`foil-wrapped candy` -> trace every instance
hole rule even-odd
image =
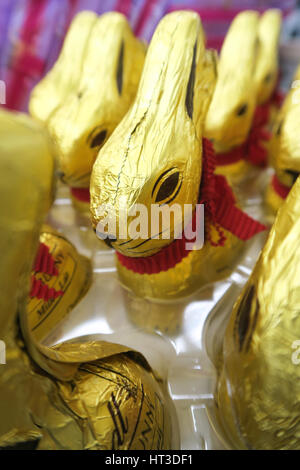
[[[300,108],[299,89],[297,85],[300,75],[300,66],[298,66],[290,89],[280,110],[277,115],[272,128],[272,137],[270,143],[270,164],[275,169],[275,173],[272,178],[268,186],[265,197],[266,203],[274,215],[282,203],[287,196],[292,186],[298,177],[300,170],[300,149],[299,136]]]
[[[61,234],[48,225],[44,225],[40,233],[38,249],[33,266],[31,278],[32,282],[27,304],[28,322],[30,330],[38,342],[43,341],[46,337],[54,328],[74,307],[78,302],[87,292],[92,282],[92,269],[90,261],[86,258],[78,253],[73,244]]]
[[[207,114],[205,126],[205,134],[213,143],[217,159],[217,173],[225,175],[233,187],[237,187],[253,174],[253,165],[260,166],[265,166],[267,162],[267,143],[269,136],[267,129],[269,122],[272,97],[278,78],[278,41],[280,29],[280,14],[278,10],[269,10],[260,17],[258,13],[253,11],[245,11],[237,15],[231,24],[222,47],[218,67],[218,77],[212,101]]]
[[[144,299],[172,299],[188,295],[203,285],[224,277],[230,272],[243,247],[244,243],[235,230],[238,224],[224,223],[223,216],[232,210],[242,214],[235,206],[234,197],[224,178],[213,175],[214,156],[209,142],[202,143],[203,124],[213,91],[216,74],[214,54],[205,50],[203,29],[197,13],[181,11],[166,15],[158,25],[148,50],[144,68],[136,98],[131,108],[100,152],[94,165],[91,181],[91,210],[93,227],[101,234],[104,219],[115,218],[116,233],[108,233],[108,242],[117,251],[119,277],[124,287],[138,297]],[[184,221],[184,206],[189,203],[195,215],[197,203],[202,200],[205,204],[205,225],[207,229],[204,246],[200,249],[186,249],[184,236],[176,238],[192,220]],[[143,221],[148,228],[148,235],[133,239],[128,231],[121,235],[124,224],[123,213],[127,214],[127,228],[134,219],[130,211],[138,204],[146,208],[147,216]],[[180,215],[169,219],[167,228],[169,232],[167,237],[158,237],[164,230],[162,220],[156,232],[151,214],[153,207],[181,208]],[[247,219],[244,226],[246,239],[252,237],[246,227],[250,219],[244,214]],[[108,206],[105,217],[98,210]],[[254,233],[265,228],[258,224]]]
[[[42,128],[28,117],[0,110],[0,170],[1,174],[0,191],[0,249],[1,253],[0,276],[0,336],[6,347],[6,364],[1,365],[0,386],[0,448],[9,447],[26,442],[39,449],[170,449],[170,422],[160,384],[143,356],[120,345],[102,341],[63,343],[50,348],[36,341],[28,321],[28,296],[30,289],[32,269],[38,250],[41,226],[52,201],[54,165],[51,146]]]
[[[216,396],[216,412],[218,419],[231,446],[238,449],[300,449],[300,394],[298,385],[300,378],[299,356],[300,350],[300,318],[299,313],[300,305],[298,272],[300,263],[299,237],[300,229],[300,179],[298,178],[286,200],[279,210],[267,241],[252,273],[242,293],[233,308],[225,334],[221,356],[217,361],[219,365],[219,375]]]
[[[31,93],[29,108],[31,115],[45,125],[55,143],[59,166],[60,179],[71,187],[71,192],[76,207],[82,211],[88,211],[90,174],[98,151],[111,134],[130,106],[135,95],[143,65],[146,50],[145,45],[134,36],[125,17],[117,12],[111,12],[98,16],[89,10],[76,15],[66,36],[60,56],[51,70],[37,85]]]

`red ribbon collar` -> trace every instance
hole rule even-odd
[[[50,252],[48,246],[43,243],[40,243],[36,257],[34,263],[33,269],[34,273],[42,273],[46,274],[50,276],[58,276],[58,271],[55,265],[54,259]],[[29,296],[32,298],[36,297],[37,298],[46,301],[62,296],[65,293],[62,291],[58,291],[53,288],[49,288],[47,284],[44,284],[42,280],[36,278],[35,274],[33,274],[31,280],[31,288]]]
[[[266,227],[250,217],[237,207],[235,205],[235,199],[233,193],[224,176],[214,174],[215,166],[215,156],[212,145],[208,140],[203,139],[203,164],[199,203],[205,205],[205,223],[206,229],[205,238],[214,246],[224,246],[226,239],[223,229],[226,229],[240,239],[246,241],[256,234],[266,229]],[[186,243],[192,243],[196,240],[187,240],[183,232],[182,239],[176,239],[169,245],[165,247],[155,254],[147,257],[129,257],[117,252],[117,256],[120,263],[128,269],[139,274],[155,274],[172,268],[191,252],[186,249]],[[217,241],[213,241],[211,235],[211,228],[213,225],[216,229],[219,237]],[[192,221],[192,227],[195,231],[195,214]]]
[[[245,160],[256,166],[262,167],[266,167],[267,163],[267,150],[263,144],[270,139],[271,135],[265,128],[268,122],[270,113],[271,101],[263,105],[257,106],[254,114],[252,126],[248,138],[245,143],[238,147],[236,147],[229,152],[216,154],[216,158],[217,166],[229,165],[230,164],[235,163],[241,160]]]
[[[70,190],[73,197],[78,200],[82,202],[90,203],[90,193],[89,188],[77,188],[71,187]]]

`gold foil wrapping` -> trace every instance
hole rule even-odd
[[[66,37],[60,56],[52,69],[32,91],[29,107],[31,114],[46,126],[56,145],[61,179],[70,186],[78,188],[88,188],[93,164],[99,149],[108,138],[127,111],[135,95],[144,61],[145,45],[135,38],[125,17],[115,11],[99,16],[90,11],[85,11],[78,14],[73,20]]]
[[[298,178],[285,202],[279,210],[265,246],[250,278],[234,307],[225,333],[216,400],[216,412],[233,448],[268,449],[300,449],[300,399],[298,383],[300,376],[299,358],[300,320],[299,314],[300,302],[298,281],[300,256],[299,244],[300,182]]]
[[[270,149],[269,156],[270,164],[275,170],[275,174],[280,184],[284,185],[287,191],[292,187],[300,171],[300,150],[298,125],[300,117],[300,104],[299,91],[298,87],[293,85],[300,77],[300,66],[296,71],[289,91],[280,110],[277,114],[272,127],[272,137],[270,143]],[[276,192],[270,181],[266,194],[266,203],[272,211],[274,215],[282,203],[284,199],[281,195]]]
[[[40,236],[39,241],[49,248],[49,253],[48,257],[53,261],[58,274],[52,274],[48,272],[32,272],[34,279],[41,282],[43,286],[47,285],[47,289],[53,289],[58,295],[51,294],[49,299],[45,298],[41,298],[37,295],[33,296],[29,296],[27,307],[29,328],[37,341],[42,341],[54,328],[72,309],[85,294],[89,288],[92,281],[92,270],[91,265],[88,259],[78,254],[76,248],[62,235],[49,226],[43,226]]]
[[[33,441],[37,449],[170,449],[170,423],[160,385],[143,356],[123,346],[102,341],[65,343],[49,348],[37,342],[28,323],[28,297],[32,268],[38,248],[40,238],[51,246],[51,252],[58,260],[60,251],[76,257],[72,246],[65,240],[58,240],[60,235],[48,229],[40,234],[41,225],[52,201],[53,173],[53,158],[48,140],[42,129],[28,117],[0,110],[0,171],[1,175],[0,194],[0,250],[1,254],[0,275],[0,335],[6,346],[6,364],[1,365],[0,386],[0,447],[12,446],[18,443]],[[66,257],[64,271],[70,273],[70,266]]]
[[[145,64],[136,98],[133,105],[109,140],[100,151],[94,166],[91,181],[91,212],[94,229],[101,220],[97,209],[104,204],[112,205],[116,215],[116,233],[122,224],[121,208],[128,210],[136,204],[142,204],[147,208],[149,233],[151,229],[151,212],[153,204],[162,203],[169,204],[170,209],[175,204],[179,205],[184,213],[184,204],[190,204],[194,209],[197,202],[202,171],[202,131],[207,110],[213,92],[216,75],[214,54],[205,50],[202,26],[198,14],[190,12],[175,12],[164,17],[156,29],[147,53]],[[226,242],[224,247],[214,247],[207,241],[201,250],[193,250],[173,268],[154,274],[137,274],[118,263],[118,271],[122,285],[140,298],[169,300],[187,295],[204,284],[226,276],[230,271],[243,243],[225,230]],[[170,238],[155,237],[144,240],[133,240],[127,233],[125,239],[118,239],[112,242],[112,248],[129,257],[148,257],[173,242],[175,230],[184,228],[183,220],[170,219]],[[165,197],[164,201],[160,201],[158,195],[161,188],[174,173],[178,176],[178,184]],[[155,319],[158,309],[153,305]],[[129,214],[128,226],[132,219]]]
[[[20,352],[18,356],[8,357],[8,362],[1,376],[1,402],[0,447],[12,445],[17,442],[35,440],[37,448],[49,450],[55,449],[126,450],[151,450],[170,449],[171,445],[170,420],[160,386],[141,355],[132,352],[113,355],[105,359],[80,364],[71,381],[60,381],[44,374],[25,354]],[[107,343],[108,350],[111,345]]]
[[[255,65],[257,56],[257,33],[259,25],[259,14],[253,11],[246,11],[237,15],[231,24],[222,46],[218,66],[218,77],[215,89],[205,122],[205,134],[209,139],[213,139],[214,147],[217,153],[226,152],[246,141],[251,125],[256,103],[256,86],[254,78]]]
[[[269,9],[262,14],[259,21],[258,30],[258,49],[257,58],[255,66],[256,97],[257,101],[257,105],[261,105],[267,102],[271,97],[277,85],[279,65],[278,62],[278,47],[281,25],[281,14],[280,10],[274,9]]]
[[[237,15],[231,24],[222,47],[218,67],[218,77],[214,94],[207,116],[205,126],[205,135],[212,140],[217,154],[230,152],[246,142],[253,122],[255,108],[268,102],[276,87],[278,76],[278,43],[281,21],[280,11],[270,9],[260,16],[255,11],[245,11]],[[241,185],[250,177],[256,176],[252,165],[242,157],[239,161],[217,166],[216,173],[225,175],[237,192],[241,192]]]

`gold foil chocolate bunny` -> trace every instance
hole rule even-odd
[[[32,270],[31,281],[31,286],[29,294],[27,308],[29,329],[37,341],[43,341],[46,337],[54,328],[75,306],[83,296],[87,293],[92,281],[92,269],[90,261],[86,258],[78,253],[73,244],[60,233],[49,226],[43,224],[39,239],[40,243],[37,251]]]
[[[279,210],[275,221],[268,238],[251,276],[233,309],[225,334],[216,397],[216,412],[219,421],[231,446],[238,449],[300,449],[300,390],[298,385],[300,378],[300,314],[299,280],[300,252],[299,244],[300,224],[300,179],[298,178],[286,200]]]
[[[269,121],[270,97],[274,90],[278,75],[277,50],[277,45],[280,26],[280,16],[277,10],[269,10],[259,19],[258,13],[251,11],[245,11],[237,15],[233,21],[225,38],[221,51],[218,68],[218,77],[214,94],[206,117],[205,136],[212,140],[216,152],[217,164],[217,173],[225,175],[231,184],[236,185],[249,178],[253,172],[253,165],[265,166],[267,159],[267,150],[266,143],[269,137],[266,127]]]
[[[32,116],[42,122],[47,128],[56,145],[61,180],[71,186],[71,193],[76,206],[84,211],[89,211],[89,193],[90,175],[94,161],[99,150],[127,111],[135,95],[145,57],[145,45],[135,38],[125,17],[117,12],[106,13],[99,17],[91,11],[84,11],[75,17],[66,36],[60,56],[52,69],[33,90],[30,100],[29,109]]]
[[[1,254],[0,273],[0,337],[6,347],[6,364],[1,364],[0,383],[0,448],[9,447],[26,442],[39,449],[164,449],[170,447],[169,430],[169,419],[160,387],[145,359],[139,354],[120,345],[98,341],[91,342],[65,343],[49,348],[35,341],[28,326],[27,298],[30,288],[32,267],[38,249],[41,225],[52,201],[53,169],[53,158],[47,137],[41,128],[28,117],[0,111],[0,171],[1,175],[0,190],[0,250]]]
[[[270,164],[274,167],[275,172],[269,185],[266,192],[266,203],[274,215],[288,194],[292,186],[298,177],[300,170],[300,149],[299,138],[300,116],[300,102],[299,89],[300,67],[298,67],[293,80],[291,88],[285,99],[282,107],[277,115],[272,128],[272,137],[270,143]]]
[[[198,14],[191,12],[175,12],[164,17],[157,27],[148,50],[144,68],[136,98],[131,108],[100,152],[94,165],[91,181],[91,209],[93,226],[99,233],[104,224],[103,219],[116,218],[116,232],[106,240],[117,251],[119,276],[122,284],[139,298],[154,299],[172,299],[190,294],[204,284],[226,277],[246,240],[264,228],[236,208],[234,197],[224,177],[214,175],[214,154],[208,141],[202,142],[203,125],[215,83],[215,66],[214,55],[205,50],[202,26]],[[188,239],[183,235],[183,230],[195,222],[197,202],[205,203],[205,242],[203,248],[197,250],[195,242],[192,248],[187,248]],[[130,237],[129,229],[124,236],[120,235],[124,225],[123,210],[127,213],[127,228],[134,219],[130,211],[138,204],[147,210],[142,230],[147,226],[147,234],[138,238]],[[170,218],[164,230],[160,221],[156,229],[151,214],[154,208],[176,210],[175,219]],[[185,204],[192,208],[190,218],[184,221]],[[100,216],[99,207],[105,211]],[[168,236],[160,236],[163,230]],[[105,205],[111,209],[104,210]]]

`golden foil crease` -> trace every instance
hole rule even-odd
[[[91,181],[91,206],[92,222],[95,228],[102,221],[97,208],[103,204],[113,206],[116,216],[116,234],[120,233],[120,227],[122,223],[121,208],[129,210],[134,204],[143,204],[147,208],[149,234],[151,230],[151,205],[167,203],[171,209],[175,203],[181,207],[184,214],[184,204],[191,204],[193,208],[197,202],[202,171],[202,129],[212,94],[216,74],[214,55],[205,50],[202,26],[198,14],[191,12],[176,12],[165,16],[158,25],[149,47],[137,95],[133,105],[109,140],[100,151],[94,166]],[[119,280],[128,292],[127,302],[130,315],[139,318],[140,300],[147,299],[169,300],[188,295],[206,283],[225,277],[232,269],[234,262],[244,244],[230,233],[224,230],[226,241],[224,247],[214,247],[207,241],[201,250],[193,250],[173,268],[154,274],[138,274],[118,263]],[[128,234],[126,239],[117,239],[111,246],[127,257],[148,257],[173,242],[176,230],[183,230],[183,218],[170,219],[170,238],[150,238],[146,241],[132,240]],[[166,327],[162,317],[167,306],[153,303],[147,303],[144,323],[149,321],[153,327],[161,315],[162,328]],[[160,188],[175,172],[178,176],[178,184],[159,201]],[[128,227],[132,219],[129,213]],[[212,226],[213,237],[217,236]]]
[[[37,449],[170,449],[169,418],[160,386],[143,356],[123,346],[102,341],[63,343],[49,349],[36,341],[30,330],[27,307],[31,273],[40,238],[48,242],[46,235],[40,235],[41,227],[52,200],[53,170],[52,150],[42,129],[28,117],[0,110],[0,170],[1,174],[0,195],[0,249],[1,253],[0,276],[0,336],[6,345],[6,365],[1,365],[0,386],[0,447],[12,446],[17,443],[34,441]],[[50,236],[57,237],[55,232]]]
[[[135,38],[125,17],[117,12],[111,12],[98,16],[89,10],[76,15],[66,36],[60,56],[52,69],[32,91],[29,106],[30,114],[43,123],[47,128],[56,145],[60,174],[63,181],[73,188],[88,188],[93,164],[99,149],[108,138],[129,108],[135,96],[143,65],[146,49],[144,44]]]
[[[62,235],[49,226],[44,225],[42,228],[39,239],[40,243],[49,249],[49,253],[46,252],[40,264],[47,263],[54,263],[56,273],[49,269],[39,271],[33,270],[32,275],[35,281],[40,283],[40,291],[47,285],[47,291],[52,289],[48,295],[40,296],[38,291],[34,296],[29,295],[27,307],[29,328],[37,341],[41,342],[54,328],[72,309],[87,292],[92,282],[92,269],[90,261],[79,254],[74,246]]]
[[[300,394],[298,384],[300,377],[300,370],[297,358],[297,347],[300,336],[300,319],[299,314],[300,304],[298,275],[300,258],[299,240],[300,228],[299,216],[300,210],[300,179],[298,178],[285,202],[280,209],[263,250],[250,278],[234,307],[225,333],[222,357],[222,366],[219,371],[219,378],[216,399],[216,412],[228,438],[234,448],[245,449],[300,449]]]
[[[270,148],[269,155],[270,165],[274,168],[276,177],[280,184],[284,185],[287,191],[292,187],[300,172],[300,147],[299,138],[300,104],[299,88],[296,81],[300,79],[300,65],[295,73],[290,90],[287,94],[282,106],[275,119],[272,128],[272,135],[270,143]],[[284,199],[281,195],[276,192],[271,181],[267,189],[265,197],[266,203],[274,215],[282,203]]]

